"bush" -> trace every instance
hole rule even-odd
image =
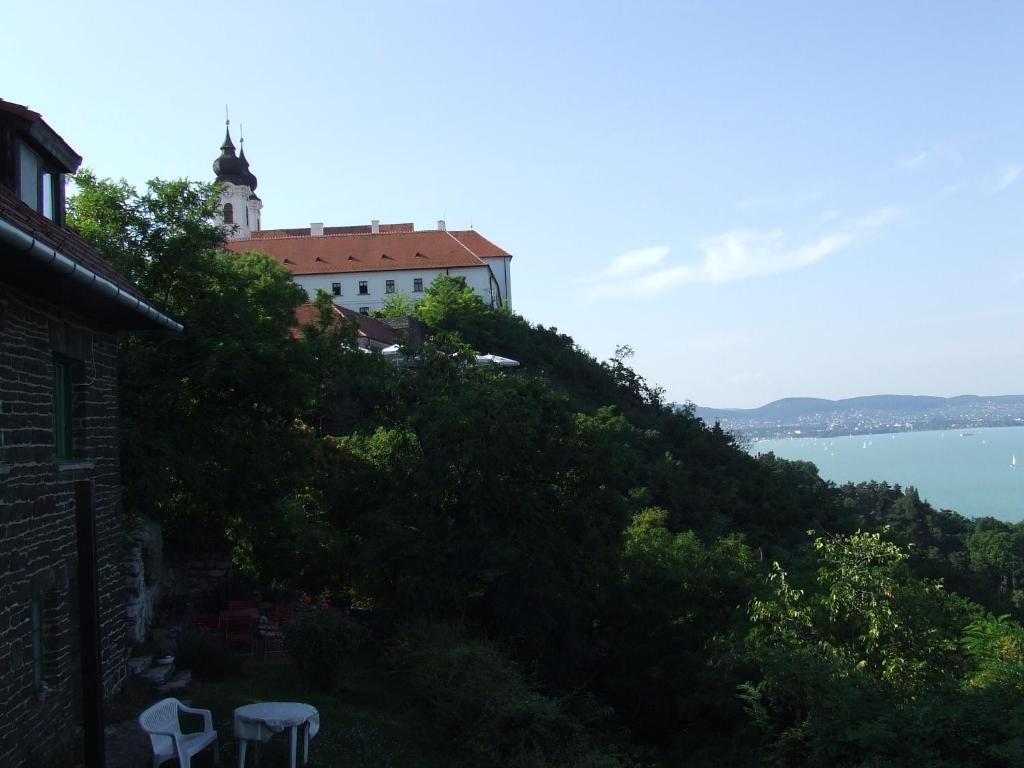
[[[572,766],[576,768],[620,768],[623,764],[619,759],[594,747],[582,723],[566,710],[563,701],[544,695],[496,643],[468,638],[458,629],[444,624],[424,623],[413,628],[394,644],[390,656],[412,696],[429,714],[428,721],[430,732],[446,741],[455,764],[467,766],[503,766],[507,768],[546,768],[550,766]]]
[[[294,660],[299,670],[311,684],[322,690],[329,691],[339,687],[343,665],[352,653],[370,639],[370,631],[365,625],[343,611],[329,608],[319,608],[297,613],[285,634],[285,647]]]
[[[207,634],[190,624],[186,624],[181,629],[178,637],[175,661],[176,668],[191,670],[194,677],[208,681],[219,681],[230,675],[238,672],[240,668],[240,661],[231,654],[221,641]]]

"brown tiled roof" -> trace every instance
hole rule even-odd
[[[397,335],[394,329],[377,319],[343,307],[338,307],[339,311],[345,316],[356,321],[358,328],[357,335],[387,345],[392,345],[398,341]]]
[[[475,232],[455,232],[426,230],[375,234],[340,234],[312,237],[308,235],[250,240],[234,240],[227,243],[229,249],[238,253],[253,251],[267,254],[292,273],[298,275],[371,272],[389,270],[405,270],[484,266],[481,255],[508,255]],[[485,248],[485,254],[476,254],[474,247]]]
[[[291,228],[259,231],[251,233],[251,238],[255,240],[271,239],[285,237],[306,236],[310,235],[310,228]],[[351,234],[372,234],[371,224],[361,225],[324,227],[324,235]],[[396,224],[379,224],[380,233],[414,232],[414,223],[398,223]]]
[[[334,316],[339,318],[344,316],[355,320],[357,327],[357,336],[389,345],[396,343],[397,337],[395,330],[376,319],[336,305],[332,305]],[[295,309],[296,327],[292,329],[292,337],[297,338],[304,338],[303,330],[304,326],[311,325],[318,321],[319,315],[315,305],[306,302]]]
[[[148,300],[135,285],[110,265],[75,232],[68,227],[59,225],[36,212],[22,201],[11,190],[0,184],[0,217],[27,234],[44,244],[56,250],[101,277],[112,283],[128,294],[143,301]]]

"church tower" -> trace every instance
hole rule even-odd
[[[220,156],[212,163],[216,182],[223,185],[218,214],[218,218],[227,231],[228,240],[237,240],[250,239],[253,232],[260,232],[260,212],[262,208],[262,202],[255,192],[257,185],[257,179],[251,172],[244,153],[244,138],[239,140],[243,146],[240,153],[237,157],[230,135],[230,121],[226,119],[226,133]]]

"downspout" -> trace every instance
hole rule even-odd
[[[0,217],[0,241],[9,245],[17,251],[105,296],[162,327],[179,333],[184,330],[183,326],[160,312],[153,307],[48,245],[32,237]]]
[[[491,282],[496,290],[498,295],[498,306],[500,307],[504,306],[500,283],[498,281],[490,264],[481,259],[485,266],[487,267]]]

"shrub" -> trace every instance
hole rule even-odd
[[[330,608],[314,608],[297,613],[285,634],[285,647],[294,660],[299,670],[311,684],[322,690],[332,690],[339,687],[341,671],[347,658],[370,638],[370,631],[364,624],[342,611]]]
[[[192,625],[186,624],[180,630],[177,643],[175,662],[177,669],[190,669],[195,677],[207,681],[219,681],[241,669],[239,661],[219,640],[210,636]]]
[[[576,768],[621,768],[620,759],[595,749],[581,722],[567,711],[563,701],[540,693],[530,680],[495,642],[468,638],[458,629],[444,624],[424,623],[414,627],[395,643],[390,654],[412,696],[429,714],[427,721],[432,732],[446,741],[457,764],[468,766],[504,766],[508,768],[545,768],[549,766],[572,766]]]

